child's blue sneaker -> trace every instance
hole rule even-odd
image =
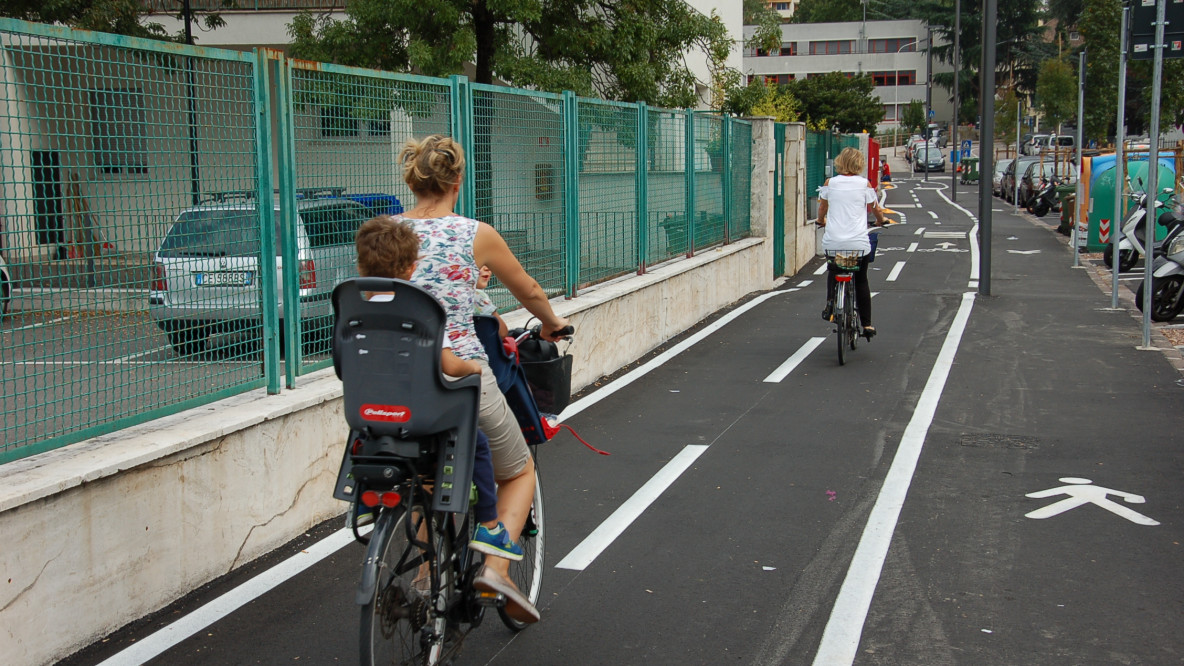
[[[490,555],[498,556],[515,561],[523,559],[523,550],[519,545],[509,539],[508,532],[500,521],[492,531],[483,525],[479,525],[473,538],[470,542],[469,547],[477,551]]]

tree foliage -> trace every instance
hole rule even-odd
[[[1076,116],[1077,104],[1077,77],[1073,67],[1061,59],[1049,59],[1041,66],[1038,79],[1036,95],[1037,104],[1044,118],[1044,123],[1058,131],[1065,121]]]
[[[994,134],[995,140],[1010,144],[1016,142],[1016,129],[1019,110],[1019,98],[1014,87],[1008,87],[1001,99],[996,101],[994,117]]]
[[[780,15],[761,0],[744,0],[743,11],[743,22],[745,26],[751,26],[755,28],[753,35],[746,41],[745,46],[754,49],[760,49],[768,53],[774,53],[780,50],[782,40]]]
[[[904,106],[901,112],[900,125],[911,133],[917,133],[927,125],[925,114],[923,101],[914,99]]]
[[[152,15],[145,13],[142,3],[135,0],[0,0],[0,16],[42,23],[67,25],[71,27],[124,35],[180,42],[185,42],[184,30],[170,35],[161,24],[144,18]],[[194,29],[209,31],[226,25],[224,21],[217,12],[191,12]],[[166,14],[182,20],[181,5],[178,1],[176,12]],[[223,0],[223,8],[230,8],[233,0]]]
[[[866,74],[850,77],[841,72],[831,72],[814,77],[792,81],[788,87],[790,93],[800,102],[801,116],[810,126],[832,128],[849,134],[864,131],[874,134],[876,125],[883,120],[883,105],[873,94],[874,84],[871,76]]]
[[[475,63],[475,82],[492,84],[496,78],[516,86],[553,91],[572,90],[579,94],[672,107],[695,106],[695,79],[684,58],[687,51],[699,51],[715,63],[723,63],[733,44],[718,16],[704,16],[679,0],[355,0],[347,5],[345,20],[303,13],[288,28],[294,40],[291,52],[298,57],[397,71],[413,71],[434,76],[461,73],[466,62]]]
[[[863,12],[860,0],[802,0],[798,4],[791,19],[792,23],[811,23],[860,21],[863,17]]]

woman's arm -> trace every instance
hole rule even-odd
[[[885,226],[887,221],[877,199],[875,197],[875,190],[869,183],[869,188],[872,189],[873,195],[873,202],[867,205],[868,210],[875,218],[877,222],[877,226]]]
[[[486,265],[500,281],[530,313],[539,319],[542,325],[541,333],[545,339],[556,340],[555,332],[569,324],[568,320],[555,314],[545,293],[539,284],[525,271],[504,240],[497,231],[484,222],[480,221],[474,242],[474,258],[477,265]]]
[[[828,203],[827,199],[819,197],[818,217],[816,221],[816,224],[821,227],[826,227],[826,217],[828,210]],[[823,184],[823,188],[829,186],[829,179],[826,179]]]

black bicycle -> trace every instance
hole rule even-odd
[[[847,350],[856,350],[861,329],[859,323],[859,317],[856,311],[856,300],[854,282],[854,273],[859,270],[863,253],[859,251],[849,251],[842,250],[826,253],[831,270],[835,272],[836,288],[832,320],[836,326],[839,365],[845,364]]]
[[[444,327],[444,311],[432,296],[415,285],[400,280],[362,278],[345,281],[335,289],[334,365],[343,382],[345,413],[351,429],[333,496],[365,506],[374,517],[372,532],[354,525],[355,538],[367,546],[356,601],[361,606],[360,651],[362,665],[433,665],[447,661],[459,651],[467,632],[481,625],[486,609],[496,607],[505,625],[516,632],[528,626],[506,614],[503,595],[476,589],[473,584],[482,567],[482,556],[467,547],[477,526],[472,485],[480,379],[477,375],[450,382],[440,373],[440,342]],[[530,446],[536,461],[535,500],[519,540],[525,554],[521,561],[510,563],[509,576],[533,605],[538,602],[542,580],[545,528],[536,446]],[[388,301],[369,301],[361,295],[370,292],[395,292]]]

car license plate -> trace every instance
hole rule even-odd
[[[252,272],[248,271],[220,271],[216,272],[194,273],[194,282],[195,286],[250,286],[252,281]]]

